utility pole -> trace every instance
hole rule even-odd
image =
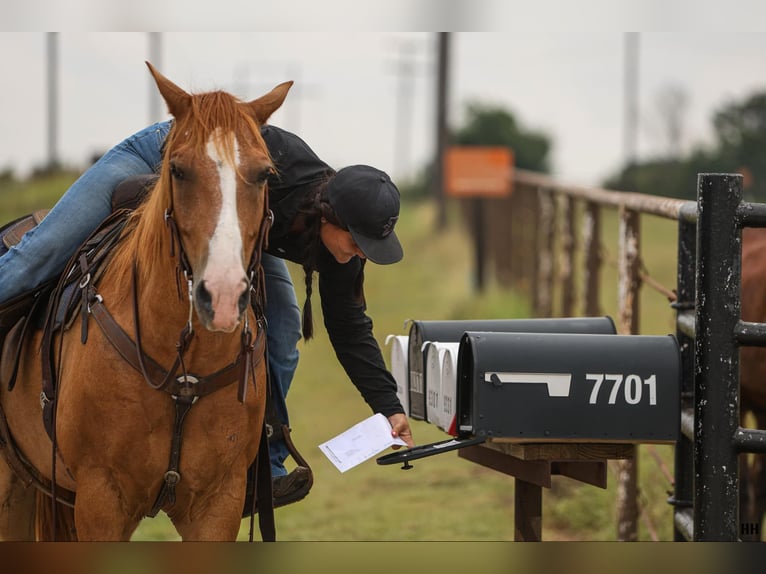
[[[398,86],[396,104],[396,114],[397,118],[394,157],[394,177],[403,178],[409,175],[409,162],[411,146],[412,128],[412,113],[414,85],[414,78],[415,67],[413,62],[414,48],[412,41],[401,42],[399,58],[397,65]]]
[[[60,167],[60,161],[58,151],[58,32],[48,32],[46,35],[46,67],[47,105],[47,153],[46,170],[52,171]]]
[[[437,110],[435,140],[435,154],[433,163],[432,184],[432,192],[437,204],[437,217],[436,222],[437,230],[443,230],[446,226],[447,221],[446,212],[446,201],[444,193],[444,156],[448,142],[448,124],[447,120],[449,96],[450,32],[439,32],[437,38],[437,61],[436,106]]]
[[[637,143],[639,116],[638,96],[639,84],[639,46],[640,36],[638,32],[626,32],[624,36],[624,123],[623,159],[625,167],[632,165],[637,159]]]
[[[149,76],[149,102],[148,106],[149,114],[149,123],[152,124],[162,120],[164,115],[163,101],[154,81]],[[148,32],[148,52],[149,54],[148,61],[156,68],[162,72],[162,32]]]

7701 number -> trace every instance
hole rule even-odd
[[[656,386],[656,375],[652,375],[646,379],[634,374],[625,375],[619,374],[586,374],[586,380],[594,382],[589,400],[589,404],[598,404],[600,397],[600,393],[604,382],[611,383],[611,389],[605,388],[604,396],[608,393],[607,404],[615,404],[621,394],[627,404],[632,405],[640,403],[644,397],[644,390],[648,389],[648,400],[650,405],[657,405]]]

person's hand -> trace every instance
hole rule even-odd
[[[415,445],[412,438],[412,434],[406,414],[398,413],[387,417],[392,427],[392,436],[400,438],[406,442],[408,447],[414,447]],[[399,449],[402,445],[393,445],[392,449]]]

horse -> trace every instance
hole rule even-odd
[[[766,229],[758,228],[745,228],[743,231],[741,285],[741,314],[743,321],[766,322],[766,260],[763,256],[766,252]],[[766,348],[747,346],[740,349],[740,406],[741,426],[746,427],[745,419],[749,413],[755,420],[757,428],[766,429]],[[766,455],[759,454],[749,455],[742,454],[740,460],[740,519],[741,523],[760,524],[766,511]]]
[[[173,119],[157,182],[137,209],[128,214],[98,273],[80,255],[82,306],[71,328],[47,336],[38,330],[24,341],[14,388],[0,390],[0,402],[10,436],[30,474],[37,475],[57,502],[39,494],[0,460],[0,538],[30,540],[128,541],[143,518],[164,510],[183,541],[236,541],[242,518],[248,471],[265,439],[262,432],[266,397],[265,328],[258,302],[262,302],[263,282],[260,259],[271,219],[267,197],[267,179],[275,169],[259,129],[282,104],[293,82],[284,82],[265,95],[247,103],[222,90],[191,94],[174,84],[146,62]],[[40,380],[55,379],[55,394],[40,393]],[[47,433],[40,403],[51,413],[52,426]],[[46,372],[46,348],[53,358],[54,374]],[[55,312],[48,309],[48,324]]]

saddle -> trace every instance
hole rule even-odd
[[[57,280],[53,279],[30,291],[19,295],[0,306],[0,383],[11,390],[15,384],[23,341],[30,328],[41,329],[45,318],[45,312]],[[128,177],[114,190],[112,201],[112,216],[106,221],[119,226],[109,231],[103,226],[77,251],[88,253],[89,265],[93,266],[97,250],[99,259],[104,259],[122,228],[129,212],[136,208],[143,200],[156,181],[158,176],[154,174]],[[38,225],[50,210],[38,210],[29,215],[17,219],[0,228],[0,255],[19,243],[24,234]],[[67,327],[71,325],[76,301],[73,296],[76,276],[71,274],[67,279],[68,287],[63,291],[62,300],[66,300],[64,305],[58,305],[59,311],[54,324],[56,329],[70,317]],[[104,242],[106,237],[111,238],[109,245]]]

